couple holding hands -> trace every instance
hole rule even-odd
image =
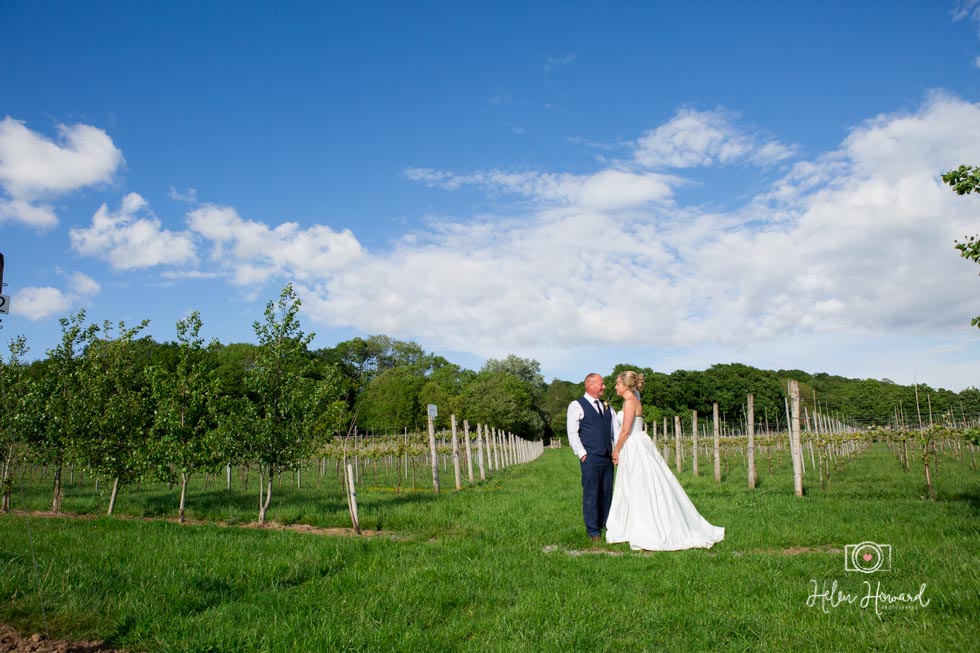
[[[606,387],[602,376],[593,372],[585,378],[585,394],[569,404],[567,415],[567,431],[571,448],[580,460],[583,492],[583,514],[587,532],[593,541],[599,541],[605,528],[607,543],[628,542],[633,550],[667,551],[694,548],[709,548],[724,538],[724,528],[711,525],[699,513],[649,437],[643,430],[642,407],[640,396],[644,381],[643,375],[628,370],[616,376],[615,391],[624,401],[622,412],[615,413],[601,400]],[[613,486],[614,466],[618,466],[614,491]]]

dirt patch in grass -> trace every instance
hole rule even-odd
[[[100,641],[81,641],[55,640],[47,639],[42,633],[35,633],[27,637],[23,637],[13,628],[4,624],[0,623],[0,653],[127,653],[122,649],[116,649],[106,646]]]
[[[261,525],[256,522],[228,523],[186,519],[183,525],[188,526],[213,525],[231,528],[244,528],[278,530],[326,536],[337,536],[358,537],[353,528],[344,528],[336,527],[326,528],[303,524],[284,524],[276,522],[267,522]],[[105,515],[66,513],[55,513],[48,511],[11,511],[10,514],[45,519],[52,518],[90,520],[101,518]],[[112,515],[112,519],[149,522],[160,522],[179,523],[177,517],[137,517],[129,515]],[[387,537],[393,539],[411,539],[405,536],[392,532],[366,529],[362,529],[359,537]],[[1,648],[0,653],[5,651]]]
[[[830,546],[800,546],[796,547],[791,547],[780,549],[756,549],[744,551],[744,554],[788,555],[813,554],[813,553],[828,554],[843,554],[843,549],[837,548]]]

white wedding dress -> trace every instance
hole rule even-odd
[[[724,538],[724,528],[712,525],[701,516],[647,434],[642,431],[642,418],[638,416],[634,420],[633,428],[620,453],[611,506],[607,521],[606,541],[610,543],[628,542],[632,550],[669,551],[696,548],[709,548]],[[614,440],[617,439],[622,428],[622,411],[616,414]]]

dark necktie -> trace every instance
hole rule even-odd
[[[598,400],[594,400],[594,403],[600,416],[603,415],[603,410]]]

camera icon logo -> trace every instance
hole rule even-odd
[[[868,541],[857,544],[845,545],[845,570],[869,574],[878,571],[891,571],[892,546],[888,544],[880,544]]]

